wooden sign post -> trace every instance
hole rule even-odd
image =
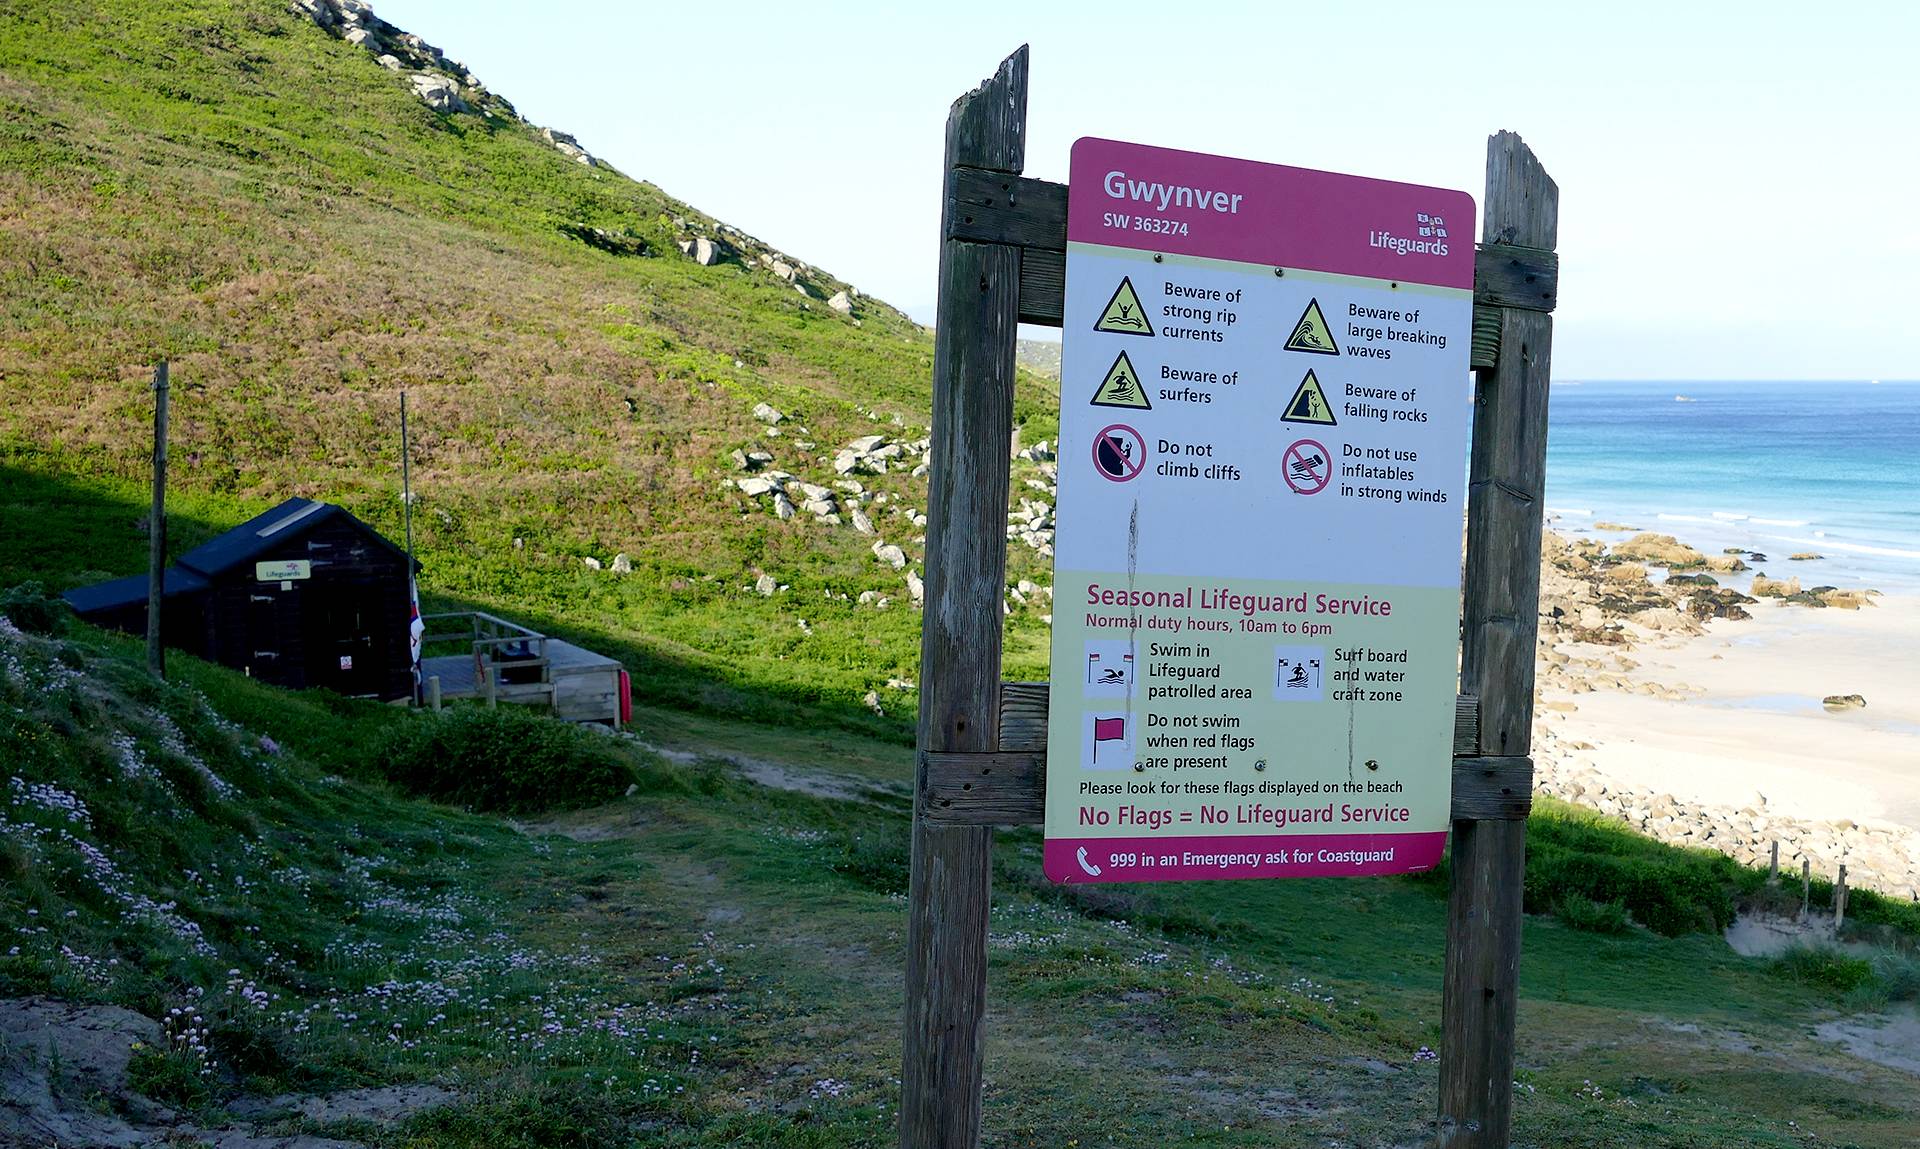
[[[954,103],[948,122],[930,459],[920,713],[909,897],[900,1140],[903,1149],[974,1149],[980,1141],[992,826],[1043,821],[1048,686],[1000,682],[1015,341],[1019,321],[1059,326],[1065,293],[1067,187],[1023,178],[1028,53],[1023,46],[986,82]],[[1444,1149],[1491,1149],[1508,1145],[1526,817],[1532,800],[1530,747],[1552,307],[1557,289],[1557,189],[1518,136],[1503,132],[1490,139],[1482,242],[1475,261],[1473,365],[1478,383],[1469,483],[1463,665],[1453,744],[1453,884],[1449,906],[1437,1142]]]

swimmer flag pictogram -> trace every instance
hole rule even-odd
[[[1285,346],[1286,350],[1338,356],[1340,352],[1316,299],[1311,299]]]
[[[1146,336],[1151,337],[1156,334],[1129,277],[1124,277],[1093,327],[1095,331]]]
[[[1150,400],[1127,355],[1123,350],[1109,369],[1091,401],[1091,405],[1142,410],[1151,410]]]
[[[1336,425],[1336,421],[1319,382],[1310,369],[1299,385],[1287,406],[1283,421],[1331,426]]]

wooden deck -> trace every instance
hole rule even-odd
[[[477,612],[471,615],[429,616],[434,622],[469,619],[471,629],[465,633],[428,634],[428,644],[467,646],[462,653],[422,657],[422,672],[429,698],[433,697],[436,680],[440,700],[487,698],[496,703],[548,706],[557,717],[578,722],[604,722],[619,728],[619,677],[622,667],[618,660]],[[523,651],[531,657],[511,657]]]

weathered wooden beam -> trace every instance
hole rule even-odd
[[[1050,688],[1047,682],[1007,682],[1001,684],[999,720],[1000,725],[999,748],[1004,751],[1044,751],[1046,747]],[[1454,757],[1473,757],[1479,754],[1478,700],[1470,695],[1456,695],[1453,751]]]
[[[1023,255],[1020,309],[1022,322],[1058,326],[1062,317],[1067,223],[1067,185],[972,167],[950,169],[945,207],[949,239],[1021,247]],[[1557,301],[1558,257],[1553,250],[1504,241],[1489,241],[1476,251],[1475,289],[1476,319],[1500,307],[1552,312]],[[1492,366],[1491,352],[1483,365],[1476,356],[1475,366]]]
[[[1004,528],[1010,478],[1006,446],[1011,429],[1021,249],[942,238],[933,385],[918,747],[924,754],[997,750],[1005,548]],[[931,821],[917,798],[911,843],[899,1132],[902,1149],[977,1149],[980,1137],[992,828],[978,825],[944,825]],[[1024,46],[1003,62],[993,77],[954,103],[947,125],[946,163],[1017,174],[1023,166],[1029,54]]]
[[[1498,344],[1492,367],[1479,370],[1469,480],[1461,689],[1480,698],[1480,754],[1522,760],[1530,751],[1548,399],[1551,315],[1509,304],[1499,310]],[[1525,854],[1524,820],[1471,818],[1454,822],[1445,968],[1437,1143],[1443,1149],[1505,1149],[1509,1145]],[[1482,243],[1543,251],[1556,248],[1558,188],[1519,136],[1503,131],[1489,140]]]
[[[921,753],[918,769],[920,817],[935,825],[1038,825],[1044,821],[1046,758],[1044,750],[1003,750],[985,753]],[[1453,760],[1452,818],[1456,819],[1523,819],[1531,812],[1532,762],[1528,758],[1458,758]]]

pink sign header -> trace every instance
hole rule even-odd
[[[1474,279],[1475,203],[1463,192],[1086,137],[1077,141],[1071,152],[1068,241],[1471,290]]]

